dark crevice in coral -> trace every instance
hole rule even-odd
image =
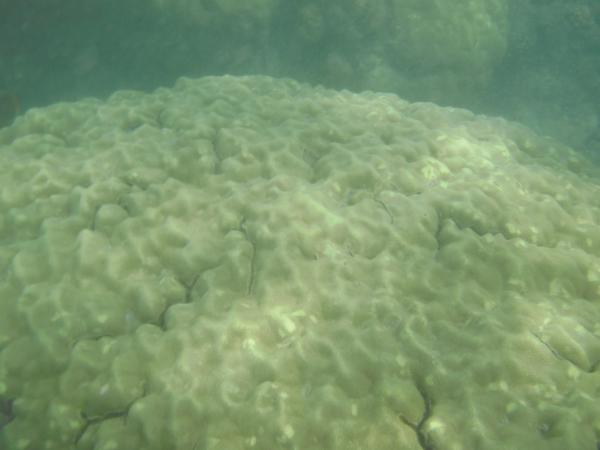
[[[442,248],[441,238],[441,234],[443,229],[443,225],[442,223],[443,221],[438,212],[437,217],[437,222],[436,229],[434,233],[434,238],[436,242],[436,249],[434,255],[434,259],[437,259]]]
[[[533,332],[530,333],[553,354],[553,356],[559,360],[564,360],[564,358],[551,346],[545,341],[542,338],[542,337],[537,334]]]
[[[567,356],[563,356],[557,351],[539,335],[533,332],[530,333],[539,340],[553,355],[557,359],[561,361],[566,361],[576,367],[580,370],[584,372],[591,373],[595,372],[600,364],[600,360],[593,364],[588,368],[583,367],[576,362],[571,359]]]
[[[195,286],[201,275],[202,274],[198,274],[190,281],[192,282],[187,283],[183,281],[180,280],[180,282],[185,288],[185,299],[182,303],[191,303],[192,299],[192,293]]]
[[[165,319],[166,321],[166,315],[168,311],[172,305],[169,305],[162,311],[157,320],[157,326],[163,331],[167,330],[166,329],[166,324]]]
[[[98,341],[105,338],[111,338],[113,339],[118,337],[118,335],[108,334],[86,334],[79,336],[74,340],[73,339],[72,346],[70,347],[74,348],[79,342],[84,341]]]
[[[96,230],[96,226],[97,216],[100,209],[102,205],[97,205],[99,206],[96,206],[89,228],[91,231],[95,231]]]
[[[257,251],[256,244],[249,236],[245,224],[247,219],[243,218],[242,219],[239,226],[239,230],[241,231],[245,238],[250,244],[252,248],[252,251],[250,261],[250,273],[248,279],[247,286],[247,290],[246,294],[250,297],[253,293],[256,280],[256,263]]]
[[[215,131],[211,137],[211,140],[210,140],[213,152],[215,156],[214,174],[221,174],[221,163],[223,159],[220,154],[219,147],[220,147],[219,142],[220,130],[218,127]]]
[[[385,212],[386,212],[390,219],[390,224],[394,224],[394,221],[395,219],[393,215],[387,206],[384,202],[378,199],[375,199],[376,202],[381,205]]]
[[[433,450],[433,446],[429,441],[428,437],[424,431],[423,428],[430,416],[432,411],[432,404],[430,399],[427,393],[421,385],[417,382],[417,389],[421,395],[423,399],[424,403],[424,412],[417,426],[416,432],[419,443],[423,450]]]
[[[192,292],[197,282],[200,277],[200,273],[194,277],[192,281],[188,283],[178,280],[185,288],[185,298],[181,301],[175,302],[170,304],[165,307],[159,316],[157,320],[157,325],[161,330],[166,331],[166,316],[170,308],[175,305],[182,304],[187,304],[192,302]]]
[[[105,414],[101,416],[93,417],[88,417],[82,410],[81,415],[85,422],[85,423],[74,439],[74,444],[77,445],[89,427],[93,425],[109,419],[121,417],[127,418],[126,417],[128,413],[128,408],[127,410],[111,412]]]
[[[14,399],[2,397],[0,395],[0,431],[9,423],[15,419],[15,416],[13,408]]]
[[[146,395],[146,388],[144,387],[143,393],[137,398],[130,402],[124,409],[116,411],[108,412],[104,414],[96,416],[92,416],[88,415],[85,411],[81,411],[81,416],[85,422],[75,437],[74,441],[74,445],[77,446],[79,442],[85,434],[89,427],[107,420],[122,417],[126,421],[129,412],[133,404],[138,401]]]
[[[425,424],[431,415],[432,411],[432,403],[430,398],[423,386],[419,383],[416,383],[416,387],[422,398],[424,405],[424,410],[420,420],[416,424],[408,420],[408,419],[400,415],[400,419],[416,433],[420,447],[424,450],[434,450],[434,448],[428,437],[423,429]]]

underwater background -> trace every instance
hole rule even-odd
[[[524,124],[592,156],[600,155],[600,2],[596,0],[485,0],[463,1],[366,0],[298,1],[272,0],[21,0],[0,0],[0,125],[6,125],[18,110],[91,96],[103,98],[120,89],[149,90],[171,84],[180,76],[259,74],[290,78],[337,89],[386,91],[411,101],[430,101],[445,106],[461,107],[489,115],[498,115]]]

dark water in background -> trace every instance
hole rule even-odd
[[[468,108],[480,113],[499,115],[521,122],[600,159],[600,0],[479,0],[472,2],[457,0],[331,0],[327,2],[303,0],[74,0],[0,0],[0,90],[17,99],[21,109],[89,96],[104,97],[119,89],[149,90],[172,84],[178,77],[223,74],[263,74],[288,77],[337,88],[392,91],[407,99]]]

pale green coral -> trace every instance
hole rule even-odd
[[[330,91],[263,77],[218,77],[195,80],[181,79],[174,88],[147,94],[121,91],[105,101],[89,100],[30,111],[0,134],[0,401],[11,406],[11,421],[0,426],[0,447],[10,450],[119,449],[382,449],[463,448],[487,450],[518,448],[575,449],[593,447],[599,433],[600,291],[600,202],[598,179],[572,151],[557,148],[517,126],[430,104],[410,104],[390,95]]]

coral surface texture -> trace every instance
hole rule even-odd
[[[594,449],[600,436],[600,176],[576,153],[514,124],[432,104],[406,102],[393,95],[326,90],[272,77],[181,78],[174,87],[149,93],[120,91],[105,101],[90,99],[30,110],[0,132],[0,447],[4,450],[276,450],[415,450]]]

